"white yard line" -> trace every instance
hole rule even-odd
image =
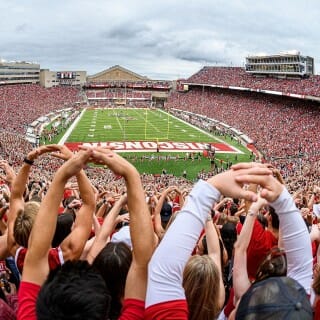
[[[148,121],[146,121],[149,125],[150,123],[150,127],[151,125],[157,132],[161,133],[161,130],[160,130],[151,123]],[[144,119],[144,118],[140,116],[139,112],[138,112],[135,110],[134,109],[135,113],[141,118]],[[147,110],[146,112],[148,112]]]
[[[58,143],[59,145],[63,145],[66,141],[75,127],[78,123],[82,117],[83,115],[86,111],[86,109],[83,109],[81,113],[79,115],[67,130],[63,136]]]
[[[188,125],[205,134],[208,136],[213,138],[218,141],[227,145],[235,150],[239,153],[243,154],[243,152],[237,148],[229,144],[221,139],[216,137],[202,129],[181,119],[166,112],[160,109],[157,109],[161,112],[167,115],[168,115],[173,118],[178,120],[183,123]]]
[[[113,112],[115,116],[121,130],[123,135],[125,134],[124,130],[121,124],[117,115],[117,113],[115,113],[114,109]]]

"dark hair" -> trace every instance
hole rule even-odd
[[[50,272],[48,277],[39,292],[36,304],[37,320],[52,320],[95,319],[99,320],[107,318],[111,299],[109,293],[101,275],[86,261],[67,261],[64,265]]]
[[[203,254],[208,254],[208,250],[206,236],[205,234],[202,239],[203,250]]]
[[[74,196],[70,196],[68,197],[64,199],[63,199],[62,203],[65,208],[69,205],[72,201],[78,199]]]
[[[52,242],[52,247],[58,247],[62,242],[71,232],[72,226],[74,222],[75,218],[75,214],[73,213],[63,213],[59,215],[58,215],[56,227],[54,236]]]
[[[278,230],[279,228],[279,218],[276,212],[273,207],[269,206],[269,214],[271,215],[272,219],[272,226],[273,228]]]
[[[132,253],[130,248],[123,242],[114,243],[110,241],[100,252],[95,259],[93,263],[93,267],[97,269],[102,276],[110,292],[112,299],[109,317],[109,319],[118,319],[121,311],[122,306],[121,301],[124,295],[125,284],[127,275],[132,261]]]
[[[257,216],[257,220],[261,225],[264,230],[268,225],[268,222],[266,217],[262,214],[260,212]]]
[[[259,281],[269,277],[280,276],[285,276],[287,272],[287,262],[285,252],[284,250],[277,247],[273,247],[260,265],[257,271],[256,276],[256,281]]]
[[[235,214],[238,210],[238,206],[234,203],[232,203],[230,207],[230,215],[232,216],[236,215]]]

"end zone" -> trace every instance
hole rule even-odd
[[[217,153],[243,154],[243,152],[233,146],[225,143],[219,142],[220,143],[213,142],[209,143],[203,142],[170,142],[140,141],[114,141],[112,142],[96,142],[88,143],[76,142],[64,143],[68,148],[73,151],[77,151],[80,145],[89,146],[95,146],[108,147],[112,148],[117,151],[122,152],[187,152],[202,152],[208,148],[208,144]]]

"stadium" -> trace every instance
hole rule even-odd
[[[195,167],[191,164],[190,178],[195,180],[199,171],[210,173],[213,159],[216,170],[220,167],[228,168],[232,163],[249,160],[254,158],[260,161],[270,161],[281,168],[286,176],[290,176],[290,168],[308,168],[308,164],[319,161],[317,137],[319,90],[319,76],[313,74],[313,60],[308,57],[309,69],[301,63],[293,62],[302,60],[301,55],[273,56],[264,59],[272,59],[274,66],[272,70],[269,61],[264,62],[268,69],[259,61],[260,70],[253,72],[250,64],[254,57],[248,57],[247,69],[234,67],[205,67],[187,79],[178,79],[174,81],[152,80],[119,66],[115,66],[88,77],[84,71],[54,71],[40,70],[40,65],[32,65],[38,73],[36,77],[27,74],[19,79],[16,75],[17,66],[11,75],[0,78],[2,107],[4,111],[0,120],[3,132],[21,134],[22,143],[28,145],[23,136],[34,146],[46,143],[56,143],[65,144],[74,150],[81,144],[109,145],[119,152],[126,152],[128,157],[156,158],[153,169],[148,160],[146,167],[142,165],[139,171],[156,174],[165,166],[167,171],[178,176],[182,174],[183,163],[172,165],[175,161],[167,161],[171,158],[184,159],[201,158],[201,163]],[[8,155],[7,146],[2,146],[1,154],[4,158]],[[27,65],[15,63],[22,71]],[[207,155],[214,149],[214,157]],[[139,152],[140,156],[131,153]]]
[[[166,241],[164,235],[169,220],[183,208],[184,201],[198,180],[216,181],[215,176],[230,179],[226,172],[236,164],[245,162],[272,172],[294,197],[290,208],[277,205],[276,198],[268,198],[278,210],[298,214],[297,222],[290,224],[290,232],[297,235],[294,244],[284,237],[285,247],[296,246],[297,256],[287,255],[288,263],[296,263],[298,269],[311,270],[311,248],[308,244],[310,237],[313,242],[312,255],[316,259],[320,234],[316,227],[319,216],[320,186],[320,149],[319,130],[320,76],[314,74],[313,59],[296,52],[267,56],[247,56],[245,67],[205,66],[188,78],[175,80],[151,79],[118,65],[113,66],[93,75],[87,75],[86,71],[63,70],[55,71],[40,68],[39,64],[24,62],[0,63],[0,123],[1,127],[0,162],[2,187],[1,218],[6,217],[1,233],[1,260],[6,261],[7,222],[13,229],[14,219],[7,209],[20,207],[18,201],[43,201],[56,181],[55,174],[61,170],[64,160],[77,158],[78,151],[88,148],[102,153],[100,147],[109,148],[137,169],[150,215],[153,219],[157,241]],[[279,231],[269,220],[269,207],[265,205],[253,213],[249,202],[241,202],[236,192],[215,199],[215,205],[211,205],[209,215],[219,227],[207,248],[216,257],[222,262],[223,251],[226,257],[219,270],[226,290],[224,302],[218,309],[230,305],[230,267],[234,256],[233,247],[235,239],[226,237],[226,243],[220,247],[216,243],[224,241],[224,227],[231,224],[233,233],[241,234],[235,228],[240,222],[240,216],[267,216],[261,219],[261,239],[253,232],[254,239],[263,243],[259,248],[247,242],[249,260],[248,277],[253,277],[266,256],[267,244],[271,247],[276,244]],[[95,152],[83,167],[95,193],[94,218],[102,229],[106,220],[112,227],[105,236],[105,243],[119,223],[124,226],[129,218],[116,218],[120,209],[127,213],[122,197],[129,185],[126,170],[118,171],[112,162],[95,161]],[[70,246],[81,243],[71,256],[75,260],[79,259],[90,232],[98,234],[99,226],[91,230],[91,222],[76,216],[86,205],[86,197],[82,197],[84,189],[90,194],[79,173],[63,189],[63,204],[58,201],[61,215],[72,211],[74,219],[88,228]],[[135,212],[133,192],[128,191],[129,212]],[[202,221],[199,231],[205,227],[207,242],[210,242],[210,232]],[[113,219],[107,216],[121,202],[120,208]],[[119,315],[119,306],[112,305],[115,320]],[[48,145],[59,145],[52,156]],[[20,281],[19,275],[9,278],[13,284]],[[119,240],[135,245],[139,243],[127,238]],[[270,179],[271,189],[279,184]],[[202,203],[197,207],[192,208],[209,209]],[[170,213],[163,209],[168,202]],[[311,271],[307,276],[311,288]],[[196,314],[193,319],[206,319]],[[45,150],[36,154],[31,150]],[[261,189],[268,188],[262,181]],[[126,165],[127,172],[131,172],[131,167]],[[22,170],[28,164],[28,172]],[[248,193],[252,185],[247,183]],[[305,223],[311,232],[306,232]],[[139,238],[138,231],[133,238]],[[57,264],[63,264],[59,257]],[[284,229],[285,237],[289,231]],[[27,184],[27,195],[24,189]],[[163,315],[156,319],[164,319]]]

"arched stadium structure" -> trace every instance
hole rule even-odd
[[[165,108],[177,115],[181,115],[183,110],[193,113],[195,117],[200,114],[222,122],[244,133],[253,140],[256,147],[261,153],[263,158],[281,167],[284,174],[290,176],[290,172],[298,168],[302,174],[306,170],[314,170],[319,167],[319,146],[318,130],[320,123],[319,111],[320,91],[320,76],[312,76],[307,79],[291,79],[257,78],[247,74],[241,68],[221,67],[205,67],[188,79],[177,81],[177,91],[166,85],[166,90],[170,90]],[[1,109],[0,124],[2,128],[0,152],[4,159],[8,158],[13,165],[18,165],[26,151],[31,147],[24,139],[27,127],[36,119],[44,115],[53,114],[64,108],[71,108],[76,111],[88,105],[89,88],[83,89],[67,87],[58,87],[45,89],[37,85],[0,85],[0,103]],[[143,92],[147,91],[143,80],[138,83],[143,86]],[[122,82],[114,82],[113,89]],[[153,98],[147,93],[148,101]],[[108,91],[103,91],[107,97]],[[304,178],[309,177],[304,173]]]

